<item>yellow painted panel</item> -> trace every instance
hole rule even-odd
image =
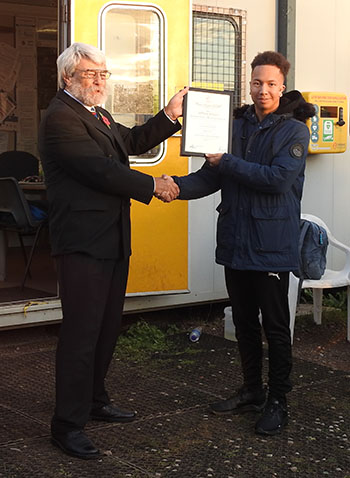
[[[183,290],[188,288],[188,233],[187,229],[188,213],[187,201],[175,201],[169,204],[164,203],[154,198],[148,206],[132,201],[131,213],[132,227],[132,253],[130,267],[130,273],[127,292],[132,293],[143,291],[147,292],[152,291]],[[184,175],[188,173],[188,163],[187,158],[179,157],[179,138],[169,138],[167,159],[157,166],[153,167],[137,168],[144,173],[160,176],[164,173],[171,175]]]
[[[194,87],[200,88],[213,90],[224,91],[224,85],[223,83],[203,82],[196,81],[192,82],[191,86]]]
[[[74,24],[74,41],[86,43],[96,46],[98,46],[98,15],[101,7],[106,3],[100,0],[75,0],[75,10],[72,14],[72,21]]]
[[[187,202],[181,201],[176,201],[170,204],[165,204],[154,198],[149,206],[132,201],[131,215],[132,223],[132,253],[127,293],[185,290],[188,288],[188,214]],[[190,2],[186,0],[160,0],[154,3],[142,2],[136,3],[156,4],[165,12],[167,24],[166,52],[167,62],[166,69],[167,75],[166,79],[168,98],[172,97],[176,91],[189,84],[189,42],[190,20]],[[101,0],[75,0],[75,10],[72,17],[75,33],[74,40],[98,46],[98,16],[101,8],[107,3]],[[184,175],[188,173],[188,159],[179,156],[180,146],[180,137],[172,137],[167,142],[167,154],[160,164],[153,166],[137,167],[138,170],[156,177],[164,173],[171,175]]]
[[[190,48],[189,44],[190,22],[190,1],[186,0],[160,0],[157,3],[165,12],[167,20],[167,41],[168,73],[167,77],[168,89],[168,98],[171,98],[177,91],[185,86],[189,86],[189,54]]]

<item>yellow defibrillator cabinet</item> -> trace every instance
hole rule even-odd
[[[335,153],[341,153],[345,151],[347,146],[347,140],[348,128],[347,123],[348,119],[347,106],[347,98],[345,94],[332,92],[303,92],[302,94],[306,101],[313,104],[315,108],[315,114],[312,118],[308,119],[306,123],[310,130],[310,141],[308,151],[309,154]]]

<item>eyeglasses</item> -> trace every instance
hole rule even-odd
[[[81,73],[81,77],[84,78],[91,79],[95,79],[99,74],[100,79],[104,80],[108,80],[111,76],[111,72],[107,70],[84,69],[77,69],[74,71],[80,71]]]

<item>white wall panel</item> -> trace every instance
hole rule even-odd
[[[295,86],[301,91],[331,91],[345,93],[349,99],[350,93],[350,31],[349,27],[350,9],[350,2],[346,0],[307,0],[296,0],[296,69]],[[303,212],[314,214],[321,217],[340,240],[349,245],[350,241],[350,153],[348,136],[348,149],[345,153],[314,155],[310,156],[307,163],[303,203]],[[334,267],[340,267],[342,256],[335,256],[332,261]],[[349,118],[345,118],[346,123],[345,127],[349,133]]]

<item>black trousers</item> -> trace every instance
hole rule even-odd
[[[52,431],[65,432],[78,429],[83,429],[89,418],[91,408],[98,408],[110,402],[104,382],[120,330],[128,272],[129,260],[109,260],[95,259],[87,255],[76,253],[57,257],[58,277],[63,314],[56,356],[56,407],[52,422]]]
[[[262,387],[262,332],[259,320],[259,310],[261,310],[262,324],[268,344],[269,372],[268,382],[270,394],[277,398],[284,398],[285,394],[291,390],[290,374],[292,366],[291,338],[289,325],[290,320],[288,300],[289,272],[282,272],[273,275],[266,272],[254,271],[241,271],[225,268],[226,285],[232,306],[233,315],[242,367],[244,383],[253,390]]]

